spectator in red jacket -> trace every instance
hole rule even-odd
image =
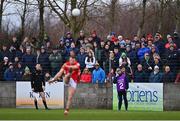
[[[89,68],[85,68],[82,74],[81,73],[80,81],[84,83],[91,83],[92,79],[92,77],[91,72],[87,69]]]

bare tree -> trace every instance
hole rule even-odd
[[[37,0],[38,4],[39,14],[39,39],[41,43],[44,39],[44,10],[45,4],[44,6],[45,1],[43,0]]]
[[[87,1],[89,0],[80,0],[82,1],[74,0],[64,0],[60,1],[52,0],[47,0],[50,6],[50,9],[54,11],[58,17],[62,20],[66,27],[67,27],[73,32],[74,36],[77,36],[77,33],[82,29],[85,24],[86,21],[88,17],[87,17],[89,9],[87,9],[91,7],[99,0],[93,0],[89,2]],[[71,15],[71,11],[75,8],[79,8],[81,11],[81,15],[80,17],[76,17]],[[65,6],[63,7],[62,8],[62,3]]]

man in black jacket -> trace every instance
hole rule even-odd
[[[142,82],[140,83],[144,82],[148,82],[146,81],[145,80],[145,74],[143,70],[143,68],[141,64],[138,64],[137,69],[135,72],[134,77],[134,82]]]
[[[35,71],[32,76],[31,85],[31,86],[33,93],[34,99],[34,103],[37,110],[38,108],[37,100],[40,94],[40,96],[41,96],[43,103],[45,107],[45,109],[48,109],[46,102],[44,90],[45,90],[45,82],[44,75],[42,71],[42,68],[40,64],[37,64],[36,67]]]
[[[163,83],[171,83],[175,82],[175,77],[173,71],[172,73],[169,66],[165,66],[165,72],[163,74]]]

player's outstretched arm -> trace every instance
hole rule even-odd
[[[63,75],[64,71],[63,66],[58,73],[54,76],[55,77],[51,79],[47,82],[50,84],[54,82],[60,77]]]

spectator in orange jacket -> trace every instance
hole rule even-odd
[[[83,71],[82,75],[81,73],[80,81],[84,83],[91,83],[92,79],[92,77],[91,73],[88,68],[85,68]]]

